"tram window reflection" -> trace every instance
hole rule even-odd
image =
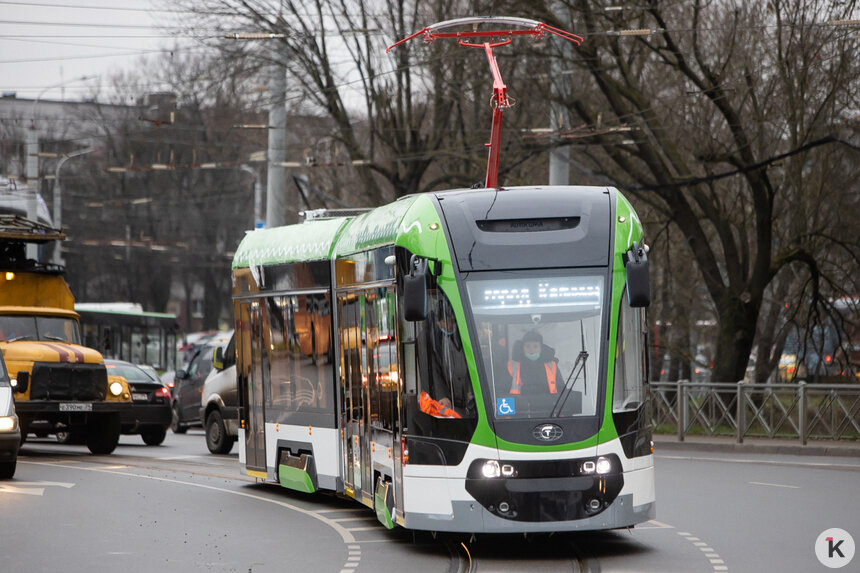
[[[427,319],[417,324],[418,354],[422,385],[419,389],[419,406],[421,411],[436,418],[472,418],[476,416],[474,394],[458,325],[450,301],[441,289],[437,288],[428,292],[429,311]]]

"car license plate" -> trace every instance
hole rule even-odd
[[[93,407],[92,403],[59,403],[59,411],[72,412],[83,412],[92,411]]]
[[[135,401],[146,401],[149,399],[148,398],[147,394],[143,393],[132,393],[132,400]]]

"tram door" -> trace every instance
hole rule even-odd
[[[247,345],[245,349],[250,355],[250,370],[247,374],[248,417],[245,429],[246,449],[246,470],[267,473],[265,445],[265,419],[263,389],[267,381],[269,373],[269,367],[266,353],[264,349],[264,324],[261,305],[258,301],[245,304],[242,304],[243,318],[247,317],[248,329],[248,335],[242,337]]]
[[[337,300],[339,332],[340,366],[339,382],[342,402],[341,417],[341,426],[343,430],[343,456],[344,480],[347,493],[359,499],[372,494],[372,484],[370,478],[369,444],[367,442],[367,394],[365,344],[363,316],[364,296],[358,293],[351,292],[338,295]]]

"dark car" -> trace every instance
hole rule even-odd
[[[160,445],[165,438],[167,429],[171,421],[171,394],[169,389],[156,377],[132,363],[118,360],[106,360],[105,364],[109,375],[116,375],[124,377],[128,383],[132,399],[132,406],[131,410],[123,414],[121,420],[121,430],[123,434],[140,434],[145,444],[150,445]]]
[[[11,381],[7,373],[2,355],[0,355],[0,479],[12,478],[16,470],[18,452],[21,442],[21,435],[18,420],[15,412]]]
[[[213,367],[212,359],[216,348],[225,346],[229,340],[229,333],[221,333],[219,337],[215,337],[196,349],[192,355],[186,369],[177,371],[175,375],[171,429],[176,433],[185,433],[190,426],[198,426],[202,425],[200,414],[203,386],[206,379]]]

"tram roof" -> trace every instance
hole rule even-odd
[[[246,268],[252,265],[265,265],[316,260],[327,260],[330,256],[335,240],[343,227],[349,219],[345,218],[311,220],[303,223],[268,229],[261,229],[248,232],[239,245],[233,260],[232,268]]]
[[[399,231],[399,225],[406,212],[420,196],[415,195],[403,198],[354,217],[313,220],[298,224],[249,232],[241,242],[233,259],[233,269],[245,268],[251,265],[267,265],[330,259],[334,249],[338,255],[351,253],[393,243]]]

